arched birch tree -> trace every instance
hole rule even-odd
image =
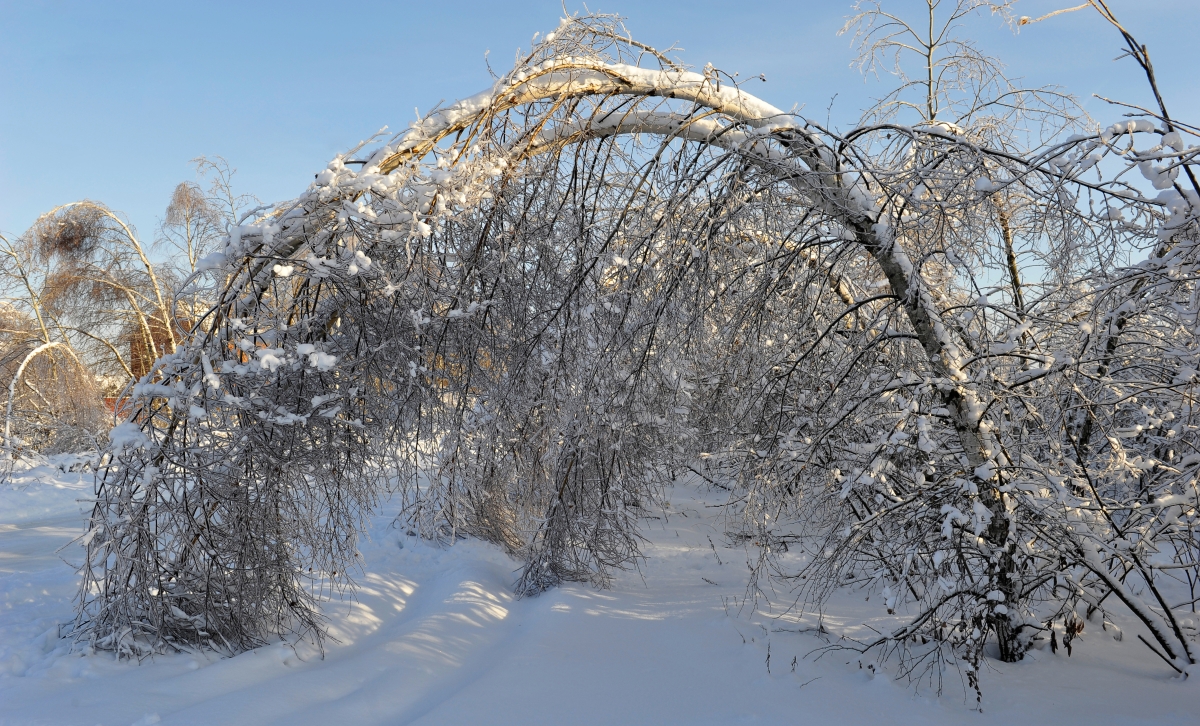
[[[529,595],[567,579],[601,584],[637,556],[639,513],[663,485],[701,461],[731,486],[742,526],[762,547],[758,575],[796,578],[803,604],[817,605],[840,586],[878,588],[888,608],[913,613],[907,625],[871,644],[896,655],[910,672],[959,656],[973,675],[992,636],[1003,660],[1018,660],[1036,633],[1077,634],[1077,606],[1100,612],[1118,600],[1145,625],[1158,655],[1179,671],[1195,663],[1195,634],[1182,625],[1161,584],[1197,575],[1194,431],[1196,190],[1181,183],[1195,153],[1153,113],[1064,139],[1018,133],[1022,119],[1053,120],[1055,114],[994,116],[1010,127],[880,117],[842,134],[771,106],[711,66],[696,74],[628,36],[610,17],[567,18],[485,92],[431,112],[399,135],[375,137],[333,160],[299,199],[242,222],[191,283],[211,275],[217,301],[196,331],[135,387],[136,416],[116,430],[98,481],[75,633],[94,646],[134,655],[185,644],[242,650],[284,633],[321,634],[319,597],[352,584],[357,526],[385,491],[398,491],[406,520],[428,538],[483,537],[525,562],[516,589]],[[1138,168],[1162,194],[1154,198],[1121,175]],[[778,560],[785,546],[805,556]]]

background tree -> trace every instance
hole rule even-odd
[[[244,209],[254,198],[233,193],[232,170],[224,160],[196,159],[198,181],[209,183],[207,191],[196,182],[182,182],[175,190],[160,229],[159,249],[172,254],[160,260],[125,218],[100,203],[85,200],[58,207],[44,215],[16,242],[0,237],[0,293],[6,302],[0,362],[7,382],[5,444],[7,462],[22,451],[52,453],[93,449],[116,417],[124,416],[119,402],[121,391],[149,372],[156,358],[172,352],[199,312],[213,303],[196,268],[236,221],[228,216]]]
[[[0,235],[0,265],[11,288],[0,315],[0,370],[9,383],[6,390],[3,465],[6,469],[28,446],[27,441],[33,441],[50,451],[72,451],[96,445],[95,437],[102,432],[101,403],[96,383],[74,350],[63,338],[61,320],[42,302],[56,292],[43,284],[42,272],[26,240],[20,240],[15,244]]]

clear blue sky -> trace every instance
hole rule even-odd
[[[189,160],[201,154],[224,156],[237,170],[238,188],[268,201],[295,197],[331,157],[385,125],[402,130],[414,117],[414,111],[477,92],[490,85],[483,52],[499,72],[508,67],[518,46],[528,47],[533,32],[553,29],[563,13],[560,0],[408,2],[369,0],[350,2],[120,2],[0,0],[0,232],[17,235],[53,205],[86,197],[127,213],[146,238],[151,238],[176,183],[193,176]],[[592,10],[623,14],[636,39],[661,47],[678,43],[682,60],[698,68],[707,62],[743,76],[765,73],[769,81],[752,90],[781,108],[802,107],[805,115],[845,126],[882,87],[851,69],[850,38],[835,36],[850,11],[850,0],[762,0],[758,2],[591,0]],[[1145,104],[1152,101],[1132,61],[1112,62],[1120,47],[1118,35],[1089,10],[1024,28],[1016,37],[990,17],[974,21],[965,31],[1032,85],[1058,84],[1082,97],[1097,93]],[[1111,0],[1110,5],[1151,51],[1173,114],[1200,123],[1195,60],[1200,0]],[[1017,12],[1035,17],[1083,0],[1021,0]],[[1090,99],[1087,109],[1102,122],[1114,121],[1120,113]],[[901,10],[925,4],[919,0],[894,0],[887,5]],[[582,10],[582,2],[566,3],[569,11]]]

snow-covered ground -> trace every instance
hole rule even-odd
[[[810,654],[827,643],[798,630],[796,620],[740,607],[750,553],[727,541],[720,525],[720,494],[681,484],[673,491],[670,506],[647,522],[646,560],[639,571],[622,573],[610,591],[568,585],[532,599],[515,600],[510,592],[517,564],[493,548],[470,540],[445,551],[391,529],[387,508],[373,522],[356,602],[330,602],[331,636],[323,658],[309,646],[272,645],[228,659],[202,653],[164,656],[139,664],[74,653],[57,637],[58,624],[70,620],[76,578],[56,552],[82,531],[82,498],[91,493],[91,476],[44,467],[22,473],[15,486],[0,487],[0,724],[404,724],[511,723],[516,724],[969,723],[1200,724],[1200,683],[1181,681],[1136,639],[1132,622],[1120,642],[1090,622],[1072,657],[1036,649],[1020,664],[991,663],[985,677],[982,715],[951,671],[942,698],[865,667],[851,650]],[[832,633],[863,637],[886,620],[882,604],[847,595],[824,619]]]

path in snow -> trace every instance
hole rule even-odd
[[[517,564],[490,546],[468,541],[444,551],[390,529],[387,514],[374,518],[356,602],[330,603],[331,641],[322,659],[308,646],[271,645],[230,659],[193,654],[162,656],[141,665],[69,653],[56,637],[57,623],[69,620],[75,588],[73,572],[54,553],[81,531],[79,498],[90,493],[90,477],[42,469],[29,473],[23,488],[0,489],[0,724],[440,724],[453,723],[688,724],[771,723],[960,723],[1195,723],[1200,716],[1200,684],[1177,681],[1136,639],[1133,631],[1119,644],[1106,633],[1087,631],[1073,658],[1035,650],[1022,664],[995,664],[985,676],[984,714],[972,714],[953,673],[941,699],[860,667],[857,655],[847,651],[804,657],[825,643],[810,636],[779,631],[796,623],[738,610],[749,552],[726,544],[717,514],[721,496],[688,486],[676,487],[670,508],[648,522],[646,560],[639,571],[622,573],[608,592],[571,584],[532,599],[516,600],[510,594]],[[848,596],[825,622],[839,632],[867,633],[863,623],[879,619],[882,605]]]

